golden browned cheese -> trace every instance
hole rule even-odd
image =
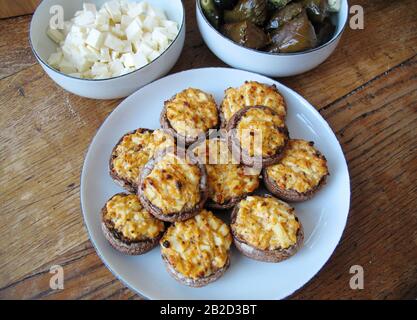
[[[209,276],[225,266],[227,262],[232,238],[228,225],[218,218],[214,216],[212,212],[204,210],[196,216],[183,222],[177,222],[170,227],[160,241],[162,253],[176,271],[189,278],[195,279]]]
[[[282,189],[293,190],[303,194],[315,188],[328,173],[327,161],[309,142],[302,140],[290,140],[282,158],[279,163],[267,168],[267,173],[276,185]]]
[[[231,226],[233,232],[250,245],[259,249],[264,250],[286,249],[295,244],[297,240],[297,232],[300,226],[293,213],[294,209],[284,202],[272,197],[249,196],[239,203],[239,209],[235,221]]]
[[[170,124],[179,135],[197,137],[199,133],[205,133],[210,129],[218,126],[218,112],[215,100],[212,96],[198,89],[189,88],[179,93],[172,99],[165,103],[166,109],[166,114]]]
[[[172,153],[167,153],[156,164],[148,176],[144,179],[143,186],[144,194],[150,202],[161,210],[163,214],[172,214],[192,209],[199,203],[201,196],[200,184],[201,176],[200,168],[196,164],[192,164]]]
[[[112,161],[114,169],[120,178],[123,178],[132,183],[136,182],[144,165],[146,164],[156,151],[169,147],[174,146],[175,142],[173,138],[161,130],[156,130],[153,132],[146,131],[141,133],[138,129],[135,133],[129,134],[123,137],[122,141],[117,146],[113,154],[115,157]]]
[[[232,199],[254,191],[259,187],[259,175],[250,175],[245,172],[245,167],[234,160],[226,142],[217,138],[215,139],[209,139],[204,143],[198,146],[194,151],[199,158],[202,158],[206,166],[208,176],[209,198],[214,202],[218,204],[224,204]]]
[[[226,122],[238,111],[245,107],[252,106],[265,106],[270,107],[276,111],[280,116],[285,117],[286,115],[286,108],[284,99],[277,89],[271,86],[253,81],[249,81],[238,88],[230,88],[226,90],[224,99],[222,103],[221,108],[223,114]]]
[[[136,195],[116,195],[106,203],[106,207],[107,211],[105,215],[105,220],[110,221],[116,230],[121,233],[125,237],[131,240],[136,241],[156,238],[165,228],[164,223],[156,219],[148,212],[143,208]]]
[[[239,141],[242,148],[244,150],[252,157],[261,155],[264,157],[273,156],[279,148],[285,146],[286,140],[286,135],[278,130],[278,127],[282,128],[285,126],[284,119],[278,115],[272,113],[270,110],[266,109],[252,108],[245,113],[241,118],[236,128]]]

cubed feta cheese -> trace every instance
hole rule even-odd
[[[99,11],[97,14],[95,19],[95,23],[97,26],[109,24],[110,17],[107,11]]]
[[[128,41],[126,41],[126,45],[125,46],[121,51],[123,53],[131,53],[133,52],[132,43]]]
[[[120,23],[122,14],[120,5],[119,1],[115,0],[111,0],[113,1],[106,2],[104,5],[104,9],[105,8],[112,19],[115,23]]]
[[[122,55],[122,59],[125,66],[126,67],[130,67],[139,68],[147,64],[148,64],[148,60],[146,56],[140,53],[133,54],[131,53],[127,53]]]
[[[159,26],[159,19],[154,16],[146,16],[146,17],[143,22],[143,28],[147,31],[152,32],[153,29]]]
[[[121,55],[120,52],[115,51],[111,51],[111,60],[115,61],[115,60],[119,59]]]
[[[77,25],[82,26],[89,26],[94,24],[95,22],[95,15],[93,12],[89,11],[83,11],[81,14],[74,19],[74,23]]]
[[[169,43],[169,40],[164,28],[155,28],[152,33],[152,41],[158,43],[160,50],[163,50],[168,47]]]
[[[122,15],[127,15],[129,10],[129,4],[130,2],[126,0],[119,0],[120,4],[120,8],[121,8]]]
[[[121,26],[123,30],[124,28],[124,30],[131,24],[134,19],[134,18],[131,17],[127,15],[122,15],[121,20]]]
[[[152,53],[148,55],[148,59],[151,61],[152,61],[159,57],[160,55],[161,54],[157,51],[153,51]]]
[[[57,69],[60,63],[63,58],[63,56],[62,52],[56,52],[51,54],[48,60],[48,64],[53,67]]]
[[[96,62],[91,68],[91,72],[94,77],[99,77],[104,78],[109,76],[109,70],[107,64],[102,63],[100,62]]]
[[[98,30],[93,28],[89,31],[87,38],[85,42],[92,47],[98,49],[100,49],[103,44],[104,38],[104,34]]]
[[[123,38],[125,36],[125,32],[122,29],[120,24],[114,24],[116,25],[111,28],[111,32],[115,35],[120,38]]]
[[[96,27],[99,31],[104,32],[109,32],[110,30],[110,25],[108,24],[103,24],[101,25],[97,25]]]
[[[147,15],[149,15],[153,17],[157,17],[160,20],[167,20],[167,18],[164,12],[158,8],[149,6],[147,11]]]
[[[109,48],[117,51],[121,51],[125,46],[125,45],[124,41],[121,40],[115,36],[110,33],[106,36],[104,43],[105,46]]]
[[[51,66],[67,74],[79,77],[100,79],[125,74],[142,67],[158,57],[165,50],[178,34],[178,26],[176,22],[168,20],[164,12],[150,5],[146,1],[134,2],[123,0],[113,0],[106,2],[98,11],[94,3],[83,3],[83,9],[76,12],[74,18],[65,22],[63,30],[56,30],[48,29],[47,34],[53,41],[59,44],[56,52],[49,56],[48,62]]]
[[[51,40],[58,44],[62,41],[64,41],[65,37],[63,33],[59,30],[57,29],[48,28],[47,33],[47,34]]]
[[[109,67],[110,71],[112,74],[112,76],[120,76],[122,73],[124,69],[124,67],[123,63],[118,60],[117,60],[109,63]]]
[[[77,71],[73,64],[70,62],[64,59],[60,62],[60,63],[58,67],[60,71],[66,74],[69,74],[77,72]]]
[[[98,50],[88,45],[86,46],[84,48],[84,46],[80,48],[80,53],[89,61],[94,63],[100,59],[100,54]]]
[[[133,18],[146,13],[148,8],[148,3],[144,1],[143,1],[139,3],[131,3],[129,4],[129,8],[128,15]]]
[[[138,40],[132,43],[136,53],[137,52],[144,54],[145,56],[149,56],[154,50],[152,47],[147,44],[147,42]]]
[[[131,41],[139,39],[143,34],[142,26],[142,22],[138,19],[134,19],[125,30],[127,39]]]
[[[111,60],[110,51],[109,49],[104,47],[100,49],[100,61],[103,62],[110,62]]]

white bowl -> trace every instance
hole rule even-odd
[[[308,71],[316,67],[326,60],[333,52],[338,44],[347,22],[348,18],[348,4],[347,0],[341,0],[341,9],[337,15],[334,22],[337,26],[335,34],[330,41],[316,48],[306,51],[298,53],[269,53],[244,47],[234,42],[223,35],[210,24],[203,13],[201,6],[200,0],[196,0],[196,11],[198,27],[205,42],[212,52],[220,59],[232,67],[259,73],[272,77],[283,77],[297,75]]]
[[[125,97],[147,84],[167,74],[177,61],[183,49],[185,38],[185,11],[181,0],[145,0],[150,4],[165,11],[169,19],[177,22],[180,29],[177,36],[164,53],[146,66],[122,76],[105,79],[83,79],[72,77],[58,71],[47,64],[47,60],[52,52],[56,51],[57,45],[48,37],[46,33],[50,20],[52,16],[49,11],[52,6],[59,5],[63,7],[65,20],[71,19],[74,15],[76,11],[81,9],[84,2],[94,3],[99,8],[107,0],[43,0],[36,10],[32,18],[30,29],[30,41],[33,52],[42,67],[49,76],[59,85],[66,90],[77,95],[89,98],[98,99],[111,99]]]

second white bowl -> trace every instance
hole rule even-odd
[[[200,0],[196,0],[196,11],[198,26],[202,36],[205,42],[212,52],[220,59],[232,67],[262,74],[272,77],[283,77],[297,75],[308,71],[316,67],[326,60],[333,52],[338,44],[343,32],[348,19],[348,4],[347,0],[341,0],[341,8],[334,22],[336,23],[336,30],[335,34],[331,40],[323,45],[307,51],[298,53],[269,53],[247,48],[237,44],[223,35],[211,25],[205,16],[202,10]]]

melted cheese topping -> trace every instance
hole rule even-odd
[[[200,214],[190,219],[183,222],[177,222],[170,227],[160,241],[162,253],[173,267],[176,271],[189,278],[195,279],[209,276],[225,266],[228,260],[228,253],[231,245],[232,239],[229,227],[223,221],[216,217],[210,211],[204,210]]]
[[[239,203],[239,209],[237,213],[235,222],[231,226],[234,232],[246,242],[252,246],[262,250],[266,250],[285,249],[295,244],[297,240],[297,232],[300,226],[293,213],[294,209],[284,202],[272,197],[249,196]]]
[[[201,173],[199,167],[179,157],[172,153],[167,153],[160,161],[156,163],[153,169],[148,176],[144,179],[143,186],[144,194],[148,200],[165,214],[173,214],[185,210],[189,210],[195,207],[200,202],[200,187]]]
[[[217,127],[218,123],[218,112],[215,100],[212,96],[198,89],[189,88],[179,93],[172,99],[166,102],[166,115],[171,125],[175,130],[178,133],[183,136],[197,137],[201,133],[206,133],[209,129]]]
[[[303,140],[290,140],[282,158],[279,163],[267,168],[267,174],[275,183],[280,189],[294,190],[300,193],[304,193],[315,188],[328,173],[327,163],[325,158],[308,142]]]
[[[221,109],[227,123],[236,112],[245,107],[252,106],[256,106],[260,105],[269,107],[276,111],[280,116],[285,117],[286,115],[286,110],[285,101],[277,89],[272,86],[252,81],[251,82],[247,82],[238,88],[230,88],[225,91],[225,97],[222,103]]]
[[[112,161],[114,170],[115,170],[119,177],[126,179],[131,183],[135,183],[137,180],[143,167],[149,160],[153,156],[156,151],[169,147],[174,146],[175,142],[173,138],[161,130],[156,130],[153,132],[146,131],[141,133],[138,129],[135,133],[129,134],[123,137],[122,141],[117,146],[113,154],[115,157]]]
[[[140,240],[152,239],[158,236],[158,235],[165,230],[164,223],[156,219],[148,212],[143,208],[136,195],[116,195],[110,200],[106,204],[107,213],[105,215],[105,220],[110,221],[116,230],[121,233],[125,237],[131,240],[137,241]]]
[[[279,148],[283,147],[287,140],[287,135],[279,131],[279,128],[284,128],[285,124],[283,118],[278,115],[274,114],[268,109],[251,108],[241,118],[236,128],[237,130],[237,136],[243,150],[246,150],[251,157],[261,155],[264,157],[273,156]]]
[[[208,176],[209,198],[214,202],[220,204],[224,204],[232,199],[254,191],[259,187],[259,175],[250,175],[245,171],[245,167],[237,163],[233,158],[232,154],[229,150],[227,143],[223,140],[217,138],[208,140],[194,149],[194,153],[201,159],[203,156]]]

